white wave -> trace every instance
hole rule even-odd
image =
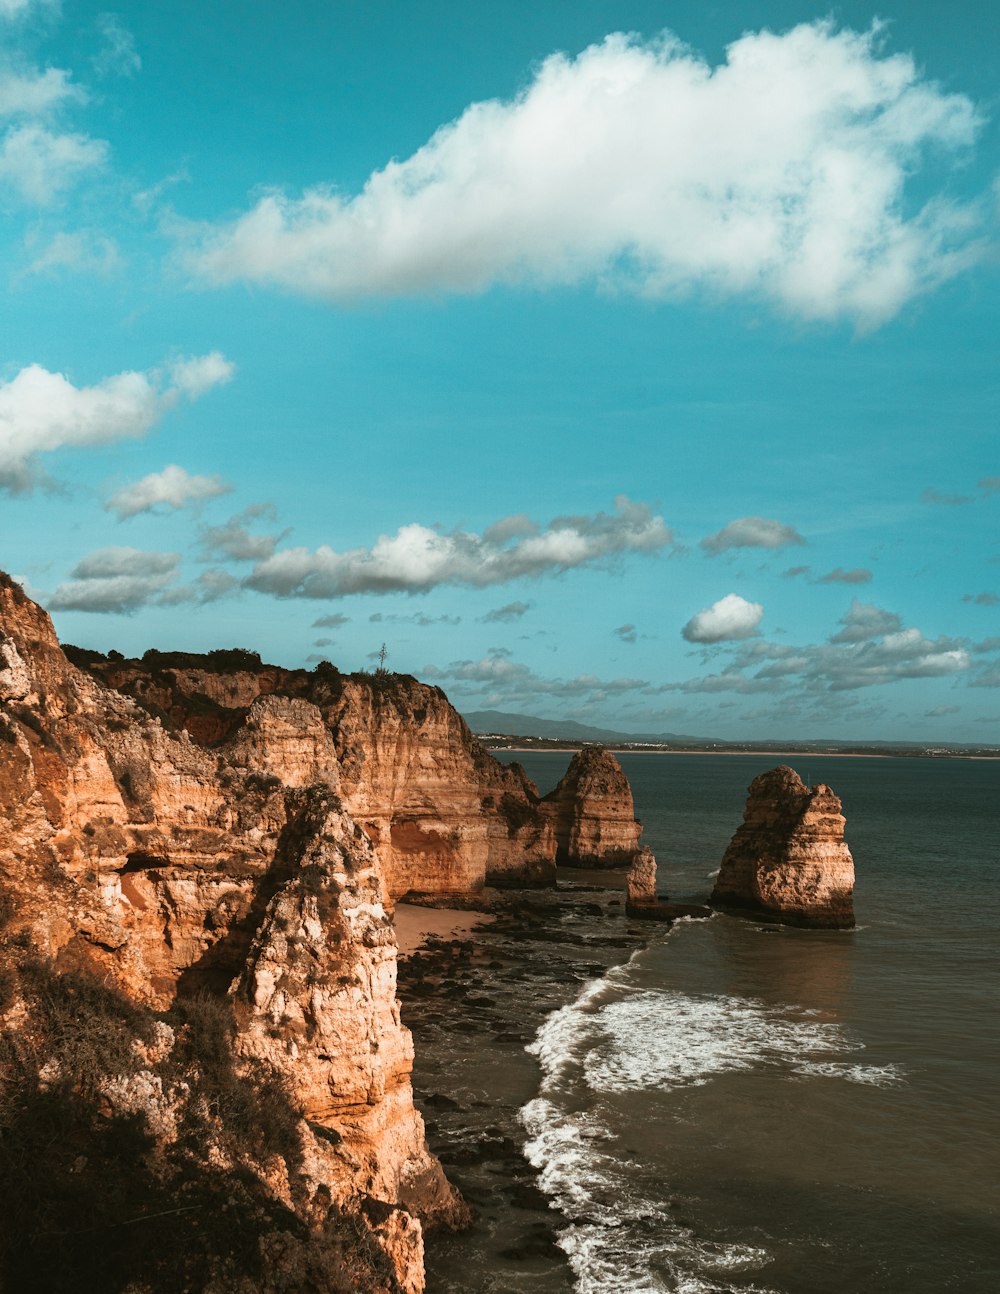
[[[860,1084],[884,1087],[894,1087],[906,1082],[905,1072],[901,1066],[891,1064],[883,1066],[867,1066],[855,1065],[839,1062],[827,1062],[823,1063],[805,1063],[797,1066],[793,1072],[806,1076],[819,1076],[839,1078]]]
[[[750,998],[635,989],[631,964],[586,985],[575,1002],[550,1015],[527,1050],[537,1056],[543,1072],[541,1094],[520,1112],[529,1137],[524,1154],[539,1171],[539,1186],[570,1223],[557,1237],[575,1273],[577,1294],[714,1294],[726,1272],[755,1270],[771,1257],[766,1251],[746,1245],[708,1244],[678,1222],[666,1202],[670,1184],[659,1182],[656,1199],[644,1198],[628,1162],[616,1155],[616,1138],[601,1118],[599,1101],[581,1099],[585,1093],[619,1093],[647,1089],[672,1090],[706,1083],[720,1075],[765,1067],[776,1068],[787,1077],[828,1078],[887,1086],[904,1080],[899,1066],[866,1066],[832,1058],[863,1048],[839,1024],[819,1017],[819,1013]],[[747,1294],[772,1294],[756,1287],[745,1287]]]
[[[775,1065],[790,1068],[815,1057],[859,1049],[838,1025],[752,999],[727,996],[690,996],[677,991],[637,992],[603,1005],[589,1033],[593,1044],[584,1059],[584,1078],[591,1090],[614,1092],[655,1088],[666,1089],[706,1083],[717,1075]]]
[[[637,1192],[628,1164],[610,1154],[612,1138],[593,1112],[568,1110],[561,1103],[540,1096],[523,1108],[521,1116],[530,1136],[524,1154],[539,1171],[539,1186],[571,1223],[556,1236],[574,1272],[578,1294],[712,1294],[718,1287],[710,1277],[728,1272],[752,1269],[767,1259],[767,1252],[748,1246],[708,1245],[678,1223],[662,1199],[649,1200]]]

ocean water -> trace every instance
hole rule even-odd
[[[649,930],[648,940],[623,950],[621,963],[582,982],[574,999],[549,1012],[527,1045],[537,1087],[520,1108],[523,1146],[556,1217],[557,1238],[578,1294],[709,1294],[740,1290],[784,1294],[984,1294],[1000,1290],[1000,980],[997,957],[1000,922],[1000,762],[808,757],[788,759],[808,782],[827,781],[843,799],[857,872],[855,932],[801,931],[723,915]],[[679,901],[705,899],[753,777],[778,762],[774,757],[622,755],[646,836],[658,859],[660,891]],[[569,758],[563,753],[516,755],[544,792],[556,784]],[[467,1276],[467,1288],[556,1290],[566,1282],[543,1272],[528,1280]],[[461,1261],[474,1273],[476,1255],[467,1248]],[[463,1289],[454,1276],[436,1288]]]

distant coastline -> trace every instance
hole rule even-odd
[[[1000,760],[1000,750],[993,748],[977,748],[968,750],[934,747],[898,747],[889,745],[870,748],[837,749],[820,746],[703,746],[657,746],[646,743],[633,745],[619,742],[591,742],[545,738],[535,739],[516,737],[505,738],[496,734],[475,734],[482,744],[493,753],[507,751],[514,753],[573,753],[588,745],[602,745],[617,755],[712,755],[803,758],[845,758],[966,759],[986,761]]]

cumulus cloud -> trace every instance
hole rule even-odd
[[[481,619],[482,623],[511,623],[523,617],[531,608],[532,603],[521,601],[515,601],[490,610]],[[491,531],[488,530],[484,533],[484,537],[489,535]]]
[[[802,545],[806,542],[795,529],[778,521],[755,516],[733,520],[716,533],[701,540],[701,547],[712,556],[727,550],[737,548],[754,548],[777,549],[791,545]]]
[[[0,69],[0,117],[41,116],[68,102],[83,102],[86,96],[82,88],[72,83],[71,74],[64,69],[49,68],[43,71],[36,69],[26,73],[19,73],[9,69]]]
[[[925,717],[942,717],[960,712],[961,707],[957,705],[940,705],[925,712]]]
[[[947,677],[971,670],[971,659],[967,642],[942,636],[931,641],[918,628],[904,627],[897,615],[855,600],[842,622],[845,628],[827,643],[797,646],[759,641],[741,645],[731,652],[727,665],[716,673],[666,685],[664,690],[694,693],[724,693],[747,694],[775,692],[790,702],[797,696],[813,702],[824,696],[912,679]]]
[[[852,585],[869,583],[874,576],[870,570],[863,568],[845,569],[838,567],[819,578],[817,582],[821,584],[840,583]]]
[[[166,590],[176,575],[180,560],[177,553],[146,552],[127,547],[109,547],[96,551],[81,559],[71,574],[71,579],[59,586],[48,600],[48,608],[53,611],[84,611],[96,613],[132,613]]]
[[[79,133],[53,133],[35,122],[9,129],[0,143],[0,190],[7,188],[29,203],[40,207],[50,205],[86,173],[104,166],[110,151],[107,143]]]
[[[988,476],[979,480],[978,485],[981,490],[988,494],[995,493],[1000,491],[1000,476]]]
[[[874,604],[862,602],[855,598],[839,623],[844,627],[830,639],[834,643],[849,643],[858,642],[881,635],[895,633],[902,629],[902,621],[898,615],[880,608]]]
[[[75,387],[64,374],[50,372],[38,364],[29,365],[8,382],[0,383],[0,488],[15,492],[30,489],[36,479],[36,456],[65,448],[104,445],[120,439],[141,437],[182,398],[195,399],[210,388],[209,373],[214,373],[216,382],[228,380],[234,369],[219,355],[175,362],[168,371],[124,372],[89,387]]]
[[[990,591],[985,591],[975,595],[969,594],[963,595],[962,601],[984,606],[993,606],[1000,605],[1000,595]]]
[[[715,69],[668,32],[648,44],[618,32],[572,58],[557,53],[545,60],[526,89],[513,100],[475,103],[409,158],[373,173],[356,197],[317,187],[298,199],[272,192],[233,224],[203,231],[189,262],[198,273],[217,284],[245,279],[336,300],[362,295],[481,290],[497,282],[571,283],[596,280],[652,296],[674,296],[700,287],[714,296],[744,294],[770,299],[792,314],[810,319],[852,318],[875,325],[965,264],[970,217],[941,200],[908,214],[904,201],[907,179],[919,170],[925,149],[963,153],[975,139],[979,119],[970,100],[924,79],[909,55],[882,56],[877,32],[838,31],[831,22],[813,22],[780,34],[764,31],[742,35]]]
[[[169,465],[160,472],[151,474],[121,489],[111,496],[105,505],[105,510],[116,513],[120,521],[162,507],[178,511],[190,503],[230,493],[233,487],[217,475],[207,476],[191,475],[179,466]]]
[[[643,504],[618,496],[613,514],[556,517],[543,528],[502,541],[465,531],[440,532],[417,523],[402,526],[393,536],[381,536],[370,549],[359,548],[340,553],[326,546],[313,551],[305,548],[284,549],[258,562],[245,584],[258,591],[281,597],[331,598],[360,593],[425,592],[444,585],[492,586],[520,579],[560,573],[580,566],[601,564],[628,552],[655,553],[671,542],[671,533],[663,519]]]
[[[346,624],[350,621],[350,617],[339,613],[322,616],[312,622],[312,627],[321,628],[339,628]]]
[[[251,527],[262,521],[276,522],[277,513],[272,503],[261,503],[251,505],[240,513],[233,516],[223,525],[202,528],[200,541],[203,554],[208,560],[223,559],[244,562],[257,562],[270,558],[280,541],[290,533],[289,529],[268,534],[253,533]]]
[[[689,642],[709,644],[748,638],[756,633],[764,612],[763,604],[750,602],[736,594],[729,594],[691,618],[681,631],[684,638]]]
[[[786,569],[782,574],[784,578],[796,578],[808,576],[811,571],[811,567],[807,565],[798,565]]]
[[[625,643],[634,644],[637,640],[637,630],[634,624],[629,623],[621,625],[613,630],[613,634],[617,636]]]

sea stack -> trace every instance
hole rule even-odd
[[[637,914],[642,915],[657,904],[656,884],[657,866],[654,855],[648,846],[644,846],[637,856],[626,878],[626,914],[632,916]]]
[[[561,783],[540,802],[550,816],[555,832],[557,864],[590,867],[629,867],[638,855],[641,824],[635,820],[633,797],[627,778],[614,755],[601,747],[587,746],[575,754]]]
[[[726,850],[710,901],[713,905],[745,909],[793,925],[826,928],[849,928],[855,925],[853,908],[854,862],[844,838],[845,823],[840,798],[824,783],[809,788],[791,767],[780,766],[761,775],[751,782],[743,821]]]

